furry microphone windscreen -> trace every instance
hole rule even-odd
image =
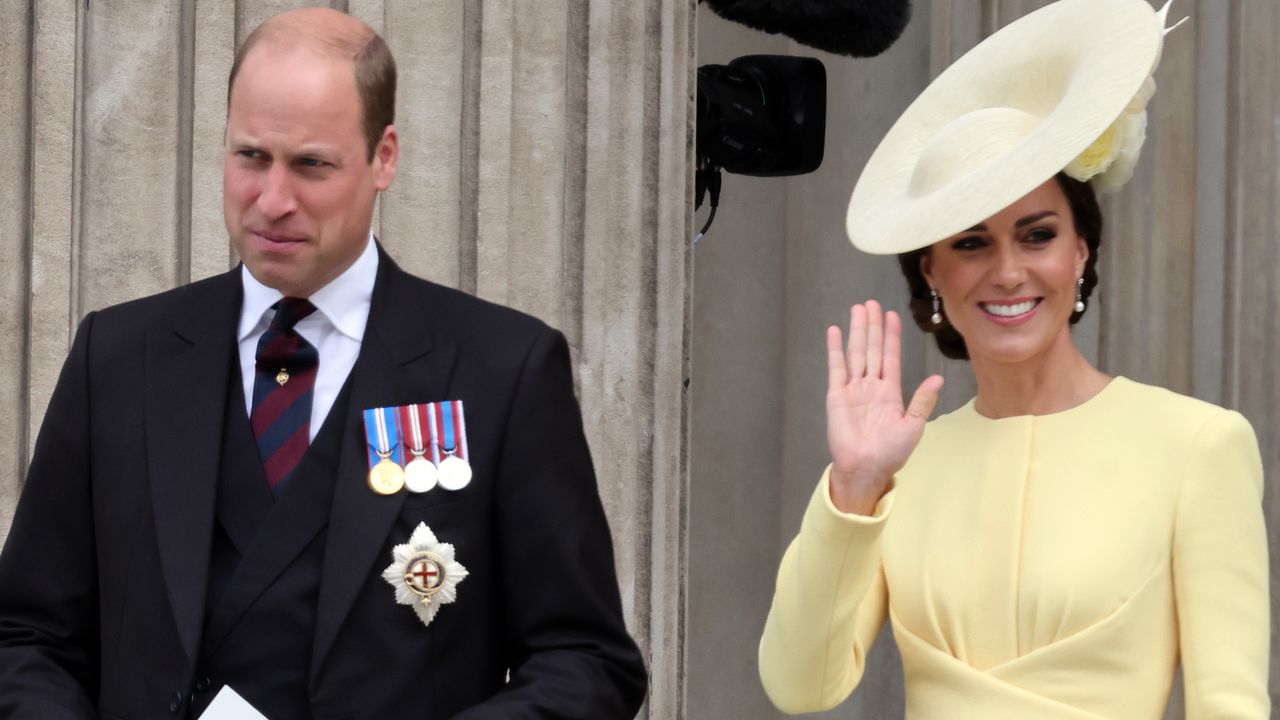
[[[723,18],[769,33],[781,33],[803,44],[833,53],[857,57],[868,57],[880,54],[900,37],[911,16],[910,0],[702,0]]]

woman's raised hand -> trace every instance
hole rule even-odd
[[[878,302],[871,300],[851,307],[848,345],[843,349],[840,327],[830,326],[827,332],[829,383],[827,395],[828,439],[832,462],[830,484],[833,503],[842,511],[869,515],[887,489],[893,475],[902,468],[921,439],[926,422],[937,401],[944,379],[936,374],[926,378],[917,389],[909,405],[904,408],[900,376],[901,338],[901,320],[896,312],[883,313]]]

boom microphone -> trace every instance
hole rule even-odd
[[[900,37],[911,16],[910,0],[704,0],[716,13],[725,18],[768,33],[781,33],[803,44],[833,53],[857,57],[868,57],[880,54]]]

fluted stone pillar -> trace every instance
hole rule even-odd
[[[30,199],[35,183],[31,170],[33,129],[28,121],[31,109],[31,7],[25,3],[9,2],[5,7],[7,15],[0,28],[0,109],[5,115],[0,123],[0,227],[5,229],[0,235],[0,273],[0,336],[9,340],[0,344],[0,527],[8,528],[21,482],[20,475],[27,448],[29,353],[28,336],[32,224]]]
[[[551,0],[465,0],[425,3],[378,0],[202,2],[6,0],[0,6],[0,258],[0,490],[0,540],[7,530],[36,432],[77,321],[91,310],[221,272],[234,264],[221,217],[221,159],[227,75],[236,45],[262,20],[283,9],[325,3],[363,19],[385,35],[398,60],[401,155],[398,179],[379,204],[374,227],[397,261],[416,274],[537,315],[566,334],[602,493],[611,524],[628,625],[647,652],[653,680],[647,718],[683,717],[683,626],[685,595],[686,396],[693,70],[693,0]]]

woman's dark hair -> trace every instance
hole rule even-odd
[[[922,330],[933,335],[942,354],[947,358],[968,360],[969,356],[963,338],[948,322],[943,307],[943,323],[936,325],[931,322],[933,311],[929,284],[920,268],[920,260],[931,252],[931,245],[920,249],[898,255],[900,266],[907,281],[910,295],[909,305],[913,319]],[[1087,301],[1098,282],[1096,268],[1102,236],[1103,220],[1100,206],[1093,188],[1086,182],[1079,181],[1060,172],[1055,177],[1070,207],[1076,233],[1084,238],[1090,253],[1084,269],[1081,297]],[[1084,312],[1073,312],[1069,322],[1074,324],[1083,316]]]

